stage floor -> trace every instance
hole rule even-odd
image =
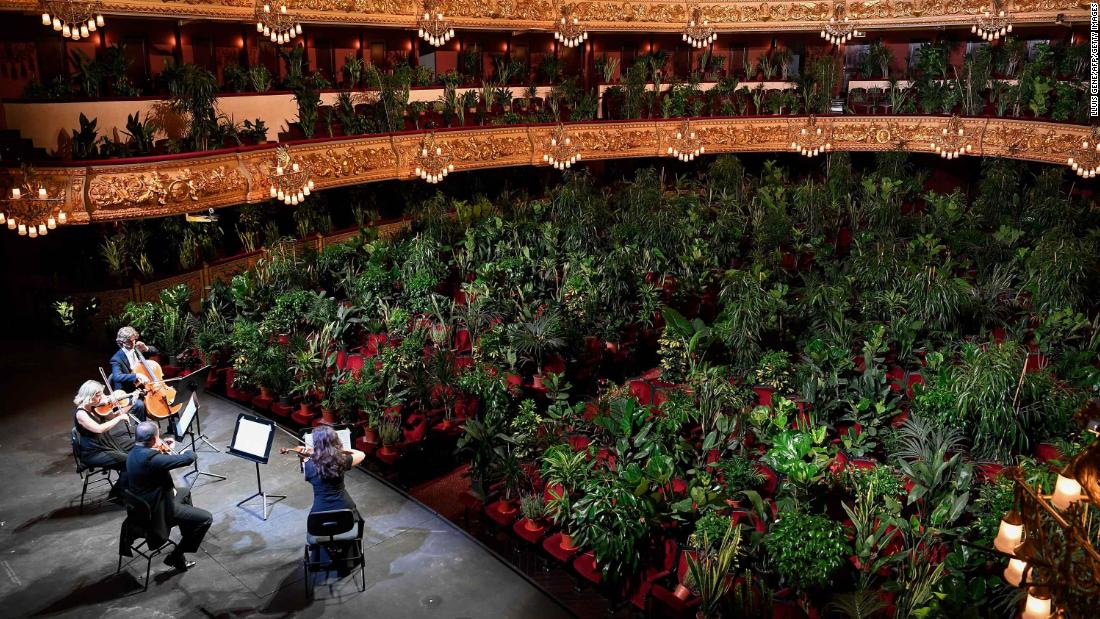
[[[0,426],[0,616],[223,617],[346,614],[387,618],[569,617],[569,613],[534,585],[446,520],[363,471],[348,472],[345,484],[365,518],[366,592],[359,592],[357,574],[328,587],[318,586],[314,602],[305,604],[302,559],[306,516],[312,501],[311,487],[302,478],[296,457],[277,456],[261,467],[265,491],[289,496],[273,504],[267,521],[262,520],[259,498],[237,508],[235,504],[257,490],[254,464],[223,453],[241,406],[210,395],[202,399],[201,427],[223,454],[199,446],[199,468],[229,477],[224,482],[200,475],[193,488],[194,504],[214,513],[213,525],[191,570],[179,575],[155,559],[148,592],[141,592],[145,561],[140,559],[116,576],[119,528],[126,512],[119,506],[105,502],[106,487],[89,491],[83,515],[77,513],[81,484],[74,468],[69,439],[73,396],[83,380],[98,379],[97,365],[106,365],[109,349],[97,356],[73,349],[17,344],[0,347],[0,393],[4,393]],[[274,449],[295,444],[288,435],[277,431]]]

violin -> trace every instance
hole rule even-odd
[[[164,381],[162,369],[158,362],[146,360],[139,349],[135,345],[134,352],[139,364],[132,371],[144,379],[145,399],[145,404],[148,415],[160,419],[165,419],[177,413],[183,406],[183,402],[174,404],[176,396],[176,390]]]
[[[169,455],[173,455],[172,445],[167,442],[163,440],[158,439],[152,448],[156,450],[162,454]]]
[[[104,394],[106,401],[94,407],[94,411],[101,416],[106,416],[129,411],[142,390],[138,389],[131,393],[127,393],[121,390],[110,392],[105,391]]]

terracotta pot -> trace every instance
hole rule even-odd
[[[268,387],[260,386],[260,397],[267,399],[273,399],[270,389]]]
[[[574,550],[577,548],[574,544],[572,539],[570,535],[566,534],[562,534],[561,539],[559,543],[559,547],[563,550]]]
[[[379,453],[386,456],[391,457],[399,455],[400,451],[393,445],[384,445],[379,449]]]
[[[301,416],[306,417],[306,416],[311,417],[313,413],[309,405],[306,401],[302,401],[299,405],[299,412]]]
[[[523,525],[526,530],[533,533],[545,529],[545,526],[536,521],[525,519]]]
[[[673,593],[674,597],[678,598],[679,600],[684,601],[689,597],[691,592],[687,587],[682,584],[678,584],[675,589]]]
[[[321,411],[322,415],[322,422],[328,424],[333,425],[339,422],[339,418],[335,411],[327,408],[322,407]]]
[[[365,442],[373,444],[381,443],[376,429],[367,427],[363,431],[363,438]]]

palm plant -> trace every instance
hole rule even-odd
[[[510,336],[517,352],[526,360],[534,364],[537,368],[537,373],[542,375],[542,364],[547,353],[561,348],[565,345],[564,328],[560,315],[556,310],[549,310],[541,309],[533,313],[525,308],[521,312],[521,318],[512,325]]]

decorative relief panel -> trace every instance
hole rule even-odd
[[[234,155],[206,161],[198,160],[159,163],[148,166],[129,166],[92,168],[89,173],[87,209],[92,220],[106,220],[195,211],[204,208],[222,206],[241,202],[245,196],[247,186]]]

